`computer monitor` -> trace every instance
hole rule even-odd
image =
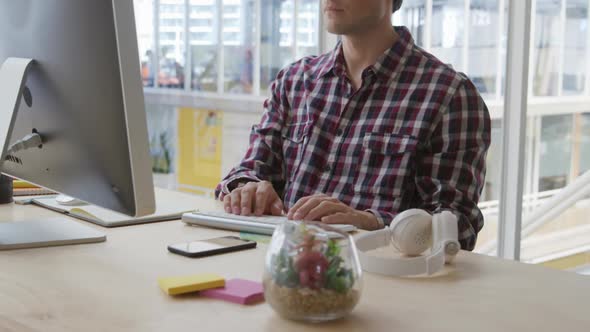
[[[146,119],[140,70],[133,4],[133,0],[17,0],[0,0],[0,150],[0,169],[3,173],[111,210],[133,216],[141,216],[154,213],[155,203]]]

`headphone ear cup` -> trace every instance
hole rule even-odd
[[[402,253],[411,256],[417,256],[421,254],[431,246],[432,240],[432,216],[426,211],[418,209],[411,209],[400,213],[392,222],[390,227],[392,228],[392,243],[394,247]]]

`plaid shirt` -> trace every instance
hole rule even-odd
[[[271,181],[288,209],[303,197],[319,193],[331,195],[353,208],[373,212],[381,223],[388,225],[398,212],[412,208],[421,208],[433,213],[447,208],[459,217],[459,237],[463,249],[473,250],[479,229],[483,228],[483,217],[477,205],[484,182],[486,153],[490,143],[490,120],[487,108],[471,81],[417,46],[406,28],[395,27],[401,39],[380,57],[376,63],[362,71],[362,86],[356,92],[347,77],[342,47],[338,45],[332,52],[316,57],[306,57],[281,71],[271,87],[271,97],[264,104],[265,112],[259,125],[253,127],[249,149],[242,161],[217,187],[217,194],[228,193],[239,180]]]

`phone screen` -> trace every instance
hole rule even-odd
[[[227,251],[223,249],[234,248],[238,249],[241,248],[247,248],[255,246],[255,242],[244,240],[236,237],[230,236],[222,237],[204,240],[190,242],[186,243],[181,243],[168,246],[174,250],[189,254],[193,254],[209,252],[216,252],[222,250]]]

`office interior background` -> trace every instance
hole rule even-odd
[[[280,69],[303,56],[319,54],[333,49],[337,39],[323,31],[319,0],[135,0],[139,45],[155,179],[158,186],[203,195],[212,195],[216,184],[241,158],[246,150],[251,126],[259,121],[268,86]],[[520,247],[522,261],[590,274],[590,181],[583,176],[590,168],[590,38],[588,31],[590,0],[533,0],[530,42],[528,107],[526,122],[523,190],[522,233]],[[486,184],[480,202],[486,223],[479,237],[476,252],[495,255],[498,241],[498,217],[500,209],[503,127],[508,30],[508,2],[517,0],[405,0],[402,9],[393,16],[394,25],[404,25],[411,31],[417,44],[469,76],[485,99],[492,117],[492,144],[488,157]]]

